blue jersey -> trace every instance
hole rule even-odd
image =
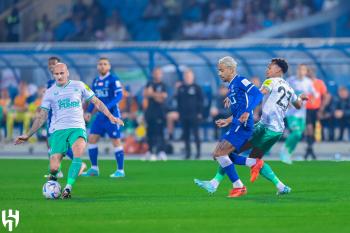
[[[55,80],[54,79],[50,79],[47,83],[47,89],[49,89],[54,83],[55,85]]]
[[[118,105],[119,102],[122,98],[122,87],[118,77],[115,75],[109,73],[102,77],[98,77],[93,80],[92,87],[91,87],[96,96],[106,105],[109,110],[114,116],[119,118],[121,114]],[[93,104],[90,104],[88,111],[91,112],[93,108]],[[102,115],[105,117],[102,112],[97,114]]]
[[[254,125],[253,112],[254,108],[259,104],[262,98],[262,94],[249,80],[242,76],[236,75],[230,82],[228,87],[229,91],[227,96],[230,100],[230,109],[233,117],[232,124],[232,128],[240,124],[238,120],[245,111],[250,113],[248,120],[242,125],[247,128],[253,129]]]

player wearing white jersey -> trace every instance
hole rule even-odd
[[[38,113],[28,134],[21,135],[16,139],[15,144],[19,144],[26,141],[46,122],[48,115],[48,111],[52,109],[52,117],[49,131],[50,133],[49,141],[50,149],[50,180],[55,180],[63,157],[66,153],[68,148],[72,148],[74,157],[70,166],[68,174],[67,183],[62,194],[62,198],[66,199],[71,197],[72,186],[75,182],[81,167],[82,163],[81,157],[85,151],[87,137],[85,129],[85,124],[83,116],[83,100],[93,102],[96,108],[107,116],[110,121],[115,124],[123,125],[123,121],[113,116],[108,109],[95,95],[87,85],[80,81],[68,80],[69,72],[67,67],[64,63],[59,63],[54,66],[53,73],[56,84],[47,90],[43,99],[39,113]]]
[[[250,158],[262,158],[264,154],[270,150],[275,143],[279,140],[283,133],[285,127],[284,124],[284,118],[288,108],[291,104],[296,108],[302,108],[302,102],[309,98],[304,94],[297,96],[289,85],[283,78],[283,74],[287,72],[288,68],[287,62],[284,59],[276,58],[271,60],[266,71],[266,77],[268,77],[263,83],[260,90],[264,95],[264,99],[262,105],[262,115],[260,121],[255,124],[252,138],[243,146],[239,152],[240,153],[249,149],[252,149],[249,157],[245,160],[233,153],[230,156],[231,160],[236,164],[250,166]],[[261,175],[272,182],[276,186],[278,194],[286,194],[290,192],[291,188],[282,183],[274,173],[269,165],[265,162],[260,172]],[[225,173],[220,167],[215,177],[209,181],[201,181],[196,179],[195,183],[206,190],[211,193],[215,192],[219,184],[223,180]],[[220,127],[226,127],[229,122],[225,119],[217,120],[217,125]]]
[[[281,161],[288,164],[292,164],[292,160],[291,158],[294,151],[297,145],[302,138],[306,125],[306,107],[302,105],[302,108],[298,109],[290,108],[287,113],[287,123],[289,131],[289,134],[284,144],[281,149],[280,154]],[[316,98],[318,94],[315,90],[312,81],[307,77],[308,67],[304,64],[298,65],[297,76],[293,76],[287,79],[290,86],[295,90],[296,94],[304,93],[309,96],[313,96]]]

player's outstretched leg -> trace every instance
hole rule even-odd
[[[220,183],[223,179],[225,177],[225,173],[224,169],[219,166],[216,174],[214,178],[208,181],[209,180],[204,180],[194,179],[195,184],[204,189],[211,194],[215,192],[216,192],[217,189]]]
[[[124,154],[123,147],[121,145],[114,148],[115,152],[115,157],[117,164],[117,170],[109,176],[112,178],[120,178],[125,177],[124,166]]]
[[[85,172],[83,172],[81,176],[89,177],[90,176],[99,176],[98,159],[98,148],[97,144],[95,144],[89,143],[88,148],[88,152],[91,164],[91,168],[89,169]],[[90,141],[90,138],[89,139]]]
[[[236,171],[234,164],[229,157],[228,154],[232,152],[235,148],[228,141],[224,140],[222,140],[217,146],[214,152],[214,158],[218,161],[219,165],[223,168],[225,172],[231,181],[233,186],[233,188],[230,192],[228,196],[228,197],[232,198],[241,196],[247,193],[247,190],[240,179]]]
[[[253,158],[249,158],[242,156],[239,155],[235,153],[231,153],[229,157],[230,157],[231,161],[235,164],[247,166],[251,168],[251,177],[250,181],[253,182],[258,178],[259,174],[260,171],[264,163],[264,161],[260,159]]]
[[[50,156],[49,173],[48,177],[47,175],[48,180],[52,180],[56,181],[58,177],[57,176],[58,172],[59,173],[61,165],[61,161],[63,156],[60,154],[54,154]]]
[[[114,147],[114,150],[117,168],[115,172],[110,175],[111,178],[121,178],[125,177],[124,166],[124,153],[122,144],[120,138],[120,132],[118,127],[116,130],[115,128],[115,132],[118,132],[114,134],[111,135],[116,135],[116,139],[112,137],[112,143]],[[115,126],[114,124],[113,126]]]
[[[267,163],[264,163],[264,164],[261,170],[260,169],[260,174],[275,185],[277,189],[277,195],[281,195],[290,193],[292,189],[280,181],[271,168]]]
[[[71,194],[72,188],[79,174],[80,168],[81,170],[82,162],[81,157],[83,154],[86,144],[85,138],[81,137],[76,131],[76,135],[72,134],[71,139],[74,142],[72,146],[74,157],[71,164],[69,168],[67,182],[67,184],[64,189],[62,193],[62,199],[67,199],[71,197]],[[74,141],[74,137],[78,137],[77,136],[79,137]]]

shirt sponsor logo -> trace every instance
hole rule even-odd
[[[77,99],[77,101],[72,101],[68,98],[64,99],[62,99],[58,100],[58,103],[59,109],[64,109],[75,108],[80,107],[80,103]]]

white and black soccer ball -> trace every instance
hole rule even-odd
[[[45,183],[42,190],[43,192],[44,197],[48,199],[56,199],[60,197],[61,195],[61,188],[60,184],[56,181],[52,181],[50,180]]]

